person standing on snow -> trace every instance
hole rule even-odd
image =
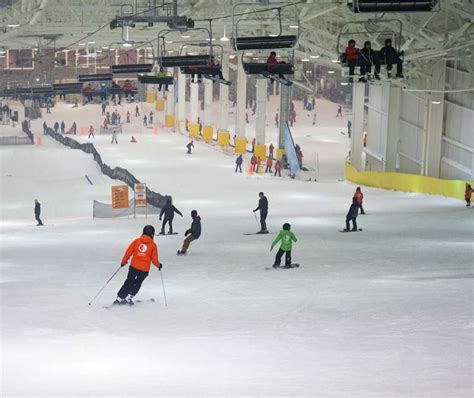
[[[470,184],[466,183],[465,193],[466,207],[470,207],[471,205],[471,199],[473,191],[473,190]]]
[[[192,154],[192,149],[190,148],[194,148],[193,140],[192,140],[187,144],[186,149],[187,147],[187,154]]]
[[[199,239],[201,232],[201,219],[196,210],[191,210],[192,223],[190,229],[187,230],[184,235],[187,236],[183,242],[182,249],[177,252],[178,255],[184,255],[186,254],[190,244],[193,241]]]
[[[135,108],[135,117],[136,117],[140,116],[138,104]]]
[[[115,130],[113,130],[112,137],[111,145],[112,144],[113,144],[115,140],[116,145],[117,143],[118,145],[117,138],[117,134]]]
[[[336,117],[343,116],[342,113],[342,106],[340,105],[339,104],[337,113]]]
[[[268,157],[266,163],[266,168],[265,172],[268,173],[272,173],[272,169],[273,161],[271,157]]]
[[[167,222],[169,226],[169,234],[173,234],[173,229],[172,222],[174,217],[174,213],[176,213],[183,217],[182,213],[172,204],[172,200],[173,199],[169,198],[166,203],[163,207],[161,211],[159,216],[159,220],[161,221],[164,214],[164,219],[162,225],[160,233],[160,235],[164,235],[165,233],[165,226]]]
[[[65,128],[66,126],[64,121],[62,121],[61,124],[61,133],[64,134],[65,132]]]
[[[42,226],[44,225],[41,220],[40,218],[41,210],[41,206],[38,200],[36,198],[35,200],[35,205],[34,210],[35,218],[37,222],[37,226]]]
[[[242,174],[242,168],[243,158],[241,153],[237,158],[235,162],[236,164],[235,172],[237,173],[238,169]]]
[[[363,201],[363,194],[360,187],[357,187],[355,193],[354,192],[354,197],[356,200],[359,206],[361,213],[362,216],[363,214],[364,216],[365,212],[362,205]]]
[[[274,265],[273,263],[273,268],[277,268],[280,267],[282,255],[285,254],[285,266],[290,267],[291,265],[291,258],[292,242],[297,242],[297,239],[293,232],[290,231],[291,227],[290,223],[284,223],[282,229],[274,240],[271,245],[271,251],[273,248],[280,240],[281,242],[280,248],[276,255]]]
[[[268,233],[267,227],[266,224],[266,220],[268,213],[268,200],[265,196],[263,192],[259,192],[259,200],[258,207],[252,212],[260,211],[260,218],[261,230],[257,233],[259,234]]]
[[[142,283],[149,273],[151,263],[153,263],[160,271],[163,265],[159,262],[158,255],[158,249],[156,243],[153,241],[155,232],[154,226],[148,225],[144,227],[142,235],[130,244],[121,261],[121,267],[127,265],[129,258],[132,257],[127,278],[117,294],[117,297],[113,304],[116,305],[122,305],[124,304],[133,305],[133,297],[139,292]]]
[[[91,138],[92,135],[92,138],[96,138],[94,136],[94,129],[92,125],[90,125],[89,131],[88,138]]]
[[[45,136],[47,133],[47,129],[48,127],[46,122],[44,120],[43,127],[43,132]]]
[[[352,232],[358,231],[357,222],[356,224],[356,219],[358,215],[359,205],[357,202],[356,198],[354,196],[352,203],[348,212],[346,216],[346,227],[344,230],[344,232],[354,231]],[[352,230],[350,230],[350,221],[352,221],[353,226]]]
[[[55,133],[58,133],[59,129],[59,124],[60,123],[56,122],[55,121],[54,128]]]
[[[281,176],[281,170],[282,166],[280,160],[277,160],[275,164],[275,171],[274,176],[278,175],[277,174],[277,172],[280,178]]]
[[[102,115],[105,116],[106,112],[106,102],[104,101],[102,101],[101,106],[102,111]]]

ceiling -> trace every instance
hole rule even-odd
[[[412,61],[411,73],[420,76],[429,72],[430,65],[440,59],[454,60],[462,64],[464,69],[472,72],[474,47],[474,4],[472,0],[442,0],[440,11],[427,13],[390,13],[376,16],[382,18],[377,24],[369,23],[367,19],[377,17],[373,14],[352,14],[343,0],[294,0],[295,7],[288,7],[289,2],[267,0],[253,1],[246,0],[250,5],[237,8],[238,12],[251,12],[243,18],[238,31],[245,35],[268,34],[278,27],[278,19],[268,19],[269,14],[252,12],[261,8],[261,4],[266,3],[272,6],[282,6],[283,31],[288,33],[297,31],[288,27],[298,21],[300,37],[295,54],[298,59],[308,59],[312,62],[339,67],[334,62],[337,58],[337,38],[342,32],[340,47],[341,51],[350,36],[354,37],[359,44],[368,38],[378,47],[386,35],[398,30],[397,18],[402,24],[401,47],[405,52],[405,60]],[[161,6],[165,1],[155,0],[0,0],[0,48],[23,48],[54,47],[59,50],[65,48],[101,48],[115,42],[122,42],[122,28],[111,30],[109,24],[118,15],[131,12],[145,16],[149,8],[156,9],[157,15],[164,15]],[[213,19],[212,26],[215,42],[224,45],[228,51],[232,51],[228,41],[219,41],[225,32],[227,38],[232,35],[232,10],[237,1],[213,0],[178,0],[178,15],[194,19],[197,26],[209,27],[208,19]],[[145,42],[156,40],[159,31],[166,28],[166,24],[158,23],[151,27],[144,23],[129,29],[128,40],[135,42],[134,48]],[[178,32],[173,39],[180,37]]]

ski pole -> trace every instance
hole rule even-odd
[[[163,276],[161,269],[160,270],[160,274],[162,283],[164,298],[166,308],[167,306],[167,302],[165,290]]]
[[[257,225],[258,225],[259,228],[260,226],[260,225],[257,217],[255,212],[253,212],[254,216],[256,220]]]
[[[88,304],[89,306],[94,301],[105,288],[114,277],[120,270],[122,267],[120,266],[107,281],[105,284],[99,291],[92,299]]]

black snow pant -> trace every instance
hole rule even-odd
[[[281,263],[281,259],[283,255],[284,253],[285,255],[285,265],[287,266],[291,265],[291,251],[284,251],[281,249],[279,249],[276,255],[274,264],[279,266]]]
[[[242,172],[242,169],[241,164],[236,164],[236,168],[235,171],[236,173],[239,169],[240,172]]]
[[[274,176],[278,175],[277,174],[277,172],[280,178],[281,176],[281,171],[279,170],[275,170]]]
[[[173,218],[167,218],[165,217],[162,224],[161,233],[164,234],[165,232],[165,227],[167,222],[169,226],[169,233],[172,234],[173,232],[173,228],[172,224]]]
[[[268,173],[272,173],[272,166],[266,166],[266,168],[265,172]]]
[[[347,61],[349,68],[349,74],[350,78],[354,78],[353,77],[355,73],[355,68],[357,65],[357,60],[349,60]]]
[[[40,216],[39,214],[35,214],[35,218],[38,224],[39,225],[43,225],[42,220],[41,222]]]
[[[346,229],[349,230],[350,230],[350,221],[352,221],[353,226],[352,230],[357,230],[357,226],[356,219],[355,217],[351,218],[346,218]]]
[[[471,200],[469,199],[465,199],[466,201],[466,207],[470,207],[471,205]]]
[[[387,71],[391,72],[392,70],[393,64],[396,64],[397,68],[397,76],[403,75],[402,74],[402,60],[398,57],[395,57],[387,59],[386,64],[387,62]]]
[[[361,214],[365,214],[365,212],[363,208],[362,203],[360,203],[359,206],[361,213]]]
[[[267,230],[266,221],[267,216],[267,212],[264,212],[260,211],[260,219],[261,229],[262,231],[266,231]]]
[[[149,272],[142,271],[130,266],[127,278],[119,291],[117,295],[122,299],[126,298],[128,294],[135,296],[141,288],[141,285],[145,278],[148,276]]]

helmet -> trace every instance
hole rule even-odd
[[[292,226],[288,223],[284,223],[283,225],[283,229],[289,231],[291,227]]]
[[[194,218],[198,215],[197,211],[196,210],[192,210],[191,213],[191,217]]]
[[[388,37],[385,41],[385,45],[388,46],[386,45],[391,45],[392,44],[392,40],[389,38]]]
[[[143,235],[146,235],[152,238],[154,237],[155,233],[155,228],[153,226],[149,225],[148,225],[144,227],[143,231]]]

